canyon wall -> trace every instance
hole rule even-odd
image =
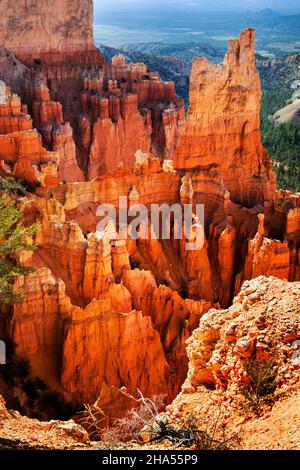
[[[151,152],[162,160],[172,158],[178,141],[185,123],[184,102],[176,97],[174,84],[162,81],[157,73],[150,72],[145,64],[126,64],[124,58],[113,59],[112,64],[108,64],[97,49],[83,52],[78,51],[42,52],[35,56],[22,56],[21,60],[27,65],[19,70],[18,74],[6,72],[14,69],[17,59],[13,55],[6,58],[5,66],[0,67],[0,77],[16,92],[20,95],[22,103],[27,105],[27,110],[33,118],[33,124],[42,136],[44,145],[48,150],[58,152],[59,158],[58,174],[61,181],[73,182],[93,179],[115,169],[120,165],[132,170],[135,162],[135,156],[138,151],[145,153]]]
[[[16,95],[12,93],[10,87],[0,81],[0,150],[1,154],[0,167],[4,175],[10,175],[23,180],[34,186],[35,184],[55,186],[60,182],[57,173],[59,162],[59,157],[57,153],[48,151],[43,147],[41,139],[36,129],[33,128],[33,122],[26,106],[22,106],[20,98]]]
[[[194,59],[190,80],[190,105],[186,128],[182,136],[174,158],[174,167],[179,170],[186,171],[192,171],[195,179],[195,188],[199,200],[205,200],[210,192],[214,192],[213,196],[217,197],[216,192],[229,190],[232,201],[249,207],[274,197],[275,185],[275,179],[270,159],[261,143],[259,114],[260,110],[261,87],[258,72],[255,64],[254,43],[254,30],[248,29],[241,34],[239,39],[230,40],[228,50],[223,64],[218,65],[211,63],[205,58]]]
[[[55,52],[82,51],[89,50],[94,48],[93,34],[93,0],[16,0],[12,2],[8,0],[2,0],[0,7],[0,46],[8,49],[20,57],[33,56],[43,53]]]
[[[99,397],[104,383],[119,388],[126,386],[130,392],[135,393],[138,387],[147,397],[158,393],[169,392],[165,385],[170,384],[170,370],[166,360],[160,338],[149,317],[145,317],[139,312],[123,309],[119,299],[118,311],[109,299],[91,302],[84,310],[72,305],[70,299],[66,296],[64,283],[60,280],[56,280],[48,269],[41,268],[25,279],[20,279],[15,288],[22,288],[27,299],[15,306],[11,324],[11,334],[17,344],[17,354],[30,360],[32,373],[44,380],[49,386],[63,391],[65,395],[79,404],[84,402],[91,403]],[[121,287],[114,293],[119,297],[122,291]],[[33,304],[37,307],[32,311]]]

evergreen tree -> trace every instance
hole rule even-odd
[[[1,177],[0,182],[0,305],[9,305],[22,299],[22,292],[15,292],[13,285],[16,277],[21,274],[27,274],[33,270],[32,268],[23,266],[15,259],[14,255],[21,250],[34,250],[34,246],[29,239],[37,232],[38,224],[31,225],[30,227],[24,227],[21,222],[22,210],[17,206],[16,191],[21,192],[21,186],[11,180],[3,180]]]

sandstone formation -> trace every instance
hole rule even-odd
[[[251,281],[245,282],[240,292],[229,309],[225,311],[212,310],[201,319],[199,327],[188,341],[188,353],[190,361],[190,367],[186,386],[196,388],[202,384],[209,386],[213,385],[226,391],[228,398],[233,402],[234,394],[241,392],[242,385],[247,379],[246,371],[243,362],[253,357],[266,361],[274,357],[275,351],[279,361],[278,378],[277,382],[278,387],[288,383],[295,384],[299,377],[299,363],[293,360],[294,344],[300,337],[299,310],[300,306],[299,295],[300,283],[289,284],[276,278],[265,278],[261,276]]]
[[[137,270],[125,272],[124,281],[125,285],[131,293],[134,308],[142,310],[144,314],[150,316],[153,323],[160,335],[165,352],[173,374],[176,374],[177,378],[173,385],[177,389],[177,381],[182,382],[186,374],[186,366],[185,343],[191,333],[198,323],[200,317],[209,310],[211,304],[203,300],[199,301],[195,301],[190,299],[183,300],[178,293],[173,291],[168,287],[162,285],[157,287],[155,280],[149,271],[142,271]]]
[[[84,181],[84,175],[77,162],[76,155],[76,148],[73,136],[73,130],[69,123],[64,122],[62,105],[57,101],[52,101],[50,97],[50,93],[48,88],[43,81],[31,81],[27,79],[23,81],[22,89],[22,93],[29,109],[32,113],[34,126],[38,129],[42,136],[44,144],[47,148],[52,149],[58,153],[59,159],[58,175],[61,181],[65,180],[69,182]]]
[[[20,279],[15,287],[24,291],[27,299],[15,305],[11,323],[11,337],[17,344],[16,354],[29,359],[33,374],[43,379],[51,387],[60,389],[77,403],[92,402],[100,395],[103,385],[107,384],[118,388],[124,385],[134,394],[138,387],[146,396],[164,392],[170,371],[163,350],[158,332],[154,328],[149,317],[143,317],[142,312],[132,311],[126,313],[115,311],[109,299],[105,300],[93,300],[84,310],[79,307],[73,306],[66,294],[63,281],[55,279],[47,268],[41,268],[25,279]]]
[[[297,402],[299,398],[299,349],[300,327],[299,321],[300,297],[300,284],[283,281],[273,277],[261,277],[245,283],[229,310],[212,310],[202,317],[200,324],[188,341],[189,372],[181,393],[167,409],[167,414],[172,423],[176,424],[191,419],[203,430],[220,439],[225,428],[227,439],[238,433],[240,441],[238,449],[297,449],[299,444],[299,430],[297,424],[299,413]],[[251,411],[245,397],[245,389],[250,386],[252,378],[249,374],[248,364],[252,360],[258,361],[256,368],[269,363],[273,366],[275,387],[272,404],[262,406],[261,417]]]
[[[184,123],[184,106],[182,101],[176,98],[174,84],[162,82],[157,73],[150,73],[147,67],[143,64],[126,64],[124,58],[117,57],[118,63],[113,59],[112,65],[106,73],[85,74],[81,96],[82,106],[82,115],[80,124],[83,149],[88,161],[88,176],[90,180],[106,172],[115,169],[121,161],[126,168],[132,168],[135,162],[135,154],[138,149],[144,152],[151,151],[162,159],[172,157]],[[106,135],[106,139],[104,141],[102,135]]]
[[[96,450],[95,443],[89,442],[89,436],[86,430],[72,420],[68,421],[59,421],[41,422],[37,420],[33,420],[21,415],[16,411],[7,409],[2,396],[0,394],[0,450],[55,450]]]
[[[72,182],[92,179],[121,165],[133,169],[136,151],[153,152],[162,159],[172,157],[184,123],[184,103],[176,97],[174,84],[161,81],[158,73],[151,72],[143,63],[127,64],[122,56],[113,57],[112,64],[108,64],[95,46],[93,40],[93,9],[92,0],[69,2],[65,0],[53,0],[49,2],[17,2],[12,13],[9,1],[1,4],[2,25],[0,39],[0,47],[10,50],[4,57],[3,67],[0,71],[0,78],[6,80],[13,90],[21,93],[22,102],[26,103],[34,121],[34,125],[42,135],[47,149],[57,151],[60,157],[59,179]]]
[[[173,395],[178,389],[186,373],[185,348],[185,341],[197,324],[200,316],[210,308],[211,304],[204,300],[195,301],[182,299],[179,294],[164,286],[158,287],[152,273],[138,270],[131,271],[129,255],[125,241],[114,239],[108,228],[105,232],[85,235],[78,223],[66,220],[66,215],[63,207],[58,201],[39,198],[23,202],[25,223],[39,222],[40,228],[34,239],[38,249],[27,262],[37,268],[50,269],[60,283],[54,288],[56,303],[40,294],[48,280],[49,271],[38,271],[38,276],[29,278],[30,293],[25,300],[17,304],[12,324],[19,319],[11,334],[17,344],[22,343],[22,348],[17,350],[20,356],[30,358],[34,373],[50,383],[52,378],[56,377],[56,384],[60,384],[63,391],[74,399],[95,400],[103,384],[118,386],[124,384],[132,394],[138,386],[149,395],[154,394],[155,390],[163,391],[162,383],[167,394]],[[142,321],[141,331],[138,336],[139,340],[150,331],[151,342],[144,351],[154,348],[152,353],[162,343],[164,350],[159,352],[156,367],[161,363],[162,371],[158,380],[151,376],[151,360],[147,366],[147,356],[142,360],[149,379],[134,379],[133,372],[130,372],[130,381],[115,382],[114,373],[98,372],[95,376],[95,385],[85,386],[93,374],[89,367],[94,368],[94,354],[99,354],[91,343],[91,337],[100,334],[97,344],[103,344],[102,334],[107,338],[108,331],[98,330],[98,321],[101,316],[111,323],[113,338],[118,339],[119,349],[123,335],[126,344],[126,332],[132,329],[138,330],[138,324]],[[50,373],[49,377],[39,365],[44,363],[41,346],[37,357],[32,352],[35,342],[27,343],[25,331],[30,325],[26,320],[25,312],[30,311],[30,305],[33,300],[31,294],[38,299],[40,304],[36,311],[48,312],[48,300],[52,305],[47,316],[51,322],[47,327],[47,331],[55,341],[51,346],[45,339],[45,348],[57,351],[56,360],[54,352],[51,356],[51,364],[46,368]],[[84,311],[78,307],[78,320],[67,336],[60,314],[58,322],[57,314],[70,311],[70,298],[75,305],[86,307]],[[177,374],[162,381],[163,369],[167,367],[165,356]],[[84,351],[91,355],[91,367],[88,359],[78,349],[78,341],[84,345]],[[153,266],[148,257],[144,255],[140,262],[148,267]],[[134,247],[136,259],[144,253],[144,248]],[[162,278],[167,277],[162,265],[157,275]],[[152,322],[159,334],[156,340],[152,328]],[[44,335],[42,331],[36,335],[38,343]],[[126,360],[129,364],[129,350],[126,345]],[[116,328],[117,317],[124,320]],[[133,309],[145,315],[143,322],[140,314],[134,313]],[[65,368],[61,380],[58,371]],[[168,257],[165,261],[166,271],[169,266]],[[86,364],[81,366],[75,361],[82,361]],[[63,365],[59,359],[63,353]],[[53,277],[49,284],[55,285]],[[38,317],[37,322],[46,323]],[[103,359],[103,368],[108,367]],[[41,277],[46,275],[46,281]],[[34,326],[34,331],[40,331]],[[49,288],[48,293],[53,291]]]
[[[207,193],[219,191],[223,189],[229,191],[234,202],[248,206],[272,199],[275,188],[275,179],[270,160],[261,143],[259,114],[260,108],[261,87],[258,72],[255,65],[254,48],[254,30],[248,29],[242,33],[239,39],[229,40],[229,47],[223,65],[214,65],[204,58],[194,60],[190,81],[190,106],[187,124],[179,143],[174,160],[174,167],[183,171],[193,171],[194,186],[199,200],[203,201],[208,197]],[[217,184],[219,188],[213,188]],[[216,198],[218,194],[212,194]]]
[[[30,361],[32,379],[41,378],[49,388],[76,406],[95,403],[108,420],[117,416],[116,407],[125,412],[138,397],[138,389],[147,397],[165,392],[169,401],[175,397],[187,376],[186,342],[203,318],[189,345],[190,366],[185,391],[202,385],[233,394],[245,379],[242,360],[249,352],[267,357],[266,346],[281,340],[286,344],[285,355],[290,351],[290,342],[298,331],[296,314],[298,287],[284,281],[300,281],[300,221],[299,196],[275,190],[275,179],[270,160],[261,143],[259,121],[261,87],[254,60],[254,30],[245,30],[238,39],[230,41],[223,65],[214,65],[203,59],[195,59],[191,76],[190,110],[186,123],[183,102],[176,97],[174,84],[163,81],[143,64],[126,64],[123,56],[116,56],[108,64],[94,45],[92,37],[92,2],[53,0],[49,2],[20,1],[15,15],[10,15],[11,7],[6,1],[0,9],[2,25],[0,41],[10,52],[0,54],[0,160],[0,174],[24,180],[31,192],[16,201],[23,211],[22,221],[26,226],[38,221],[39,228],[34,238],[36,249],[33,253],[17,253],[18,260],[36,269],[31,275],[17,279],[15,287],[23,289],[25,297],[14,306],[1,335],[6,335],[15,345],[16,357]],[[99,230],[98,206],[109,203],[118,209],[121,196],[132,210],[138,202],[146,206],[149,216],[148,236],[151,232],[151,204],[192,204],[194,227],[201,229],[203,243],[198,250],[188,250],[194,233],[186,234],[184,225],[182,240],[163,240],[161,236],[135,240],[117,235],[119,219]],[[272,311],[272,296],[277,288],[282,294]],[[280,278],[268,280],[247,281],[262,275]],[[197,204],[204,204],[203,221],[197,211]],[[236,293],[236,300],[230,310],[217,310],[229,307]],[[291,365],[289,372],[293,381],[296,373]],[[20,404],[23,391],[15,390]],[[292,313],[288,319],[286,304]]]
[[[12,87],[19,92],[21,83],[21,92],[22,102],[26,103],[34,121],[34,125],[42,135],[44,143],[48,149],[57,151],[60,155],[60,164],[59,173],[60,179],[72,182],[86,179],[90,180],[115,169],[121,164],[130,170],[134,167],[136,151],[152,152],[162,160],[173,156],[181,132],[185,122],[183,101],[176,97],[173,83],[162,82],[158,74],[150,73],[144,64],[131,64],[119,66],[106,63],[98,50],[86,52],[82,57],[77,51],[67,57],[62,54],[48,56],[40,52],[37,62],[27,64],[22,74],[22,78],[18,77],[3,75]]]
[[[36,0],[16,0],[13,4],[7,0],[1,1],[0,14],[1,22],[0,47],[5,47],[21,57],[34,57],[42,52],[44,53],[74,51],[82,51],[94,48],[93,37],[93,4],[92,0],[83,0],[70,2],[66,0],[34,1]]]
[[[281,241],[269,239],[265,236],[264,221],[264,215],[260,213],[259,220],[259,229],[254,239],[249,242],[249,251],[246,259],[244,277],[247,279],[255,278],[261,275],[271,276],[272,275],[282,279],[289,279],[291,259],[290,258],[290,252],[288,244],[288,241],[281,242]]]
[[[91,402],[100,395],[103,384],[113,385],[119,388],[125,385],[129,392],[136,394],[136,390],[140,389],[146,396],[167,392],[166,385],[169,380],[169,367],[166,361],[158,333],[154,330],[150,317],[143,317],[142,312],[121,313],[113,314],[108,302],[100,301],[100,309],[94,302],[82,313],[78,311],[73,317],[74,321],[67,330],[64,346],[62,381],[63,389],[72,394],[79,403],[83,401]]]
[[[275,203],[275,216],[273,211],[259,214],[259,224],[257,232],[254,238],[249,240],[248,251],[243,270],[236,276],[236,294],[240,287],[242,279],[251,279],[261,275],[268,276],[273,276],[293,282],[300,280],[299,274],[299,203],[298,196],[293,197],[289,194],[285,192],[279,191]]]

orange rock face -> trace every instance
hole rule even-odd
[[[152,72],[143,64],[126,64],[123,57],[113,58],[112,64],[108,64],[95,46],[93,40],[93,0],[87,0],[70,3],[65,0],[53,0],[52,2],[26,3],[19,1],[14,6],[14,15],[10,14],[12,6],[7,2],[0,6],[2,26],[0,36],[0,47],[8,48],[12,56],[6,57],[5,70],[0,70],[0,78],[7,80],[14,90],[21,91],[22,102],[27,104],[35,126],[42,136],[47,150],[59,152],[59,174],[60,181],[74,182],[93,179],[115,169],[121,164],[130,170],[134,167],[136,151],[152,152],[162,159],[172,157],[184,124],[184,103],[176,97],[174,83],[161,81],[158,73]],[[6,69],[15,68],[19,73],[7,73]]]
[[[133,310],[142,311],[158,332],[168,361],[177,374],[165,382],[167,393],[174,396],[185,376],[187,368],[185,357],[185,341],[197,323],[200,316],[210,308],[211,302],[203,300],[186,300],[167,286],[158,286],[154,277],[149,271],[131,270],[132,259],[138,260],[147,269],[153,269],[154,263],[158,263],[158,269],[154,271],[158,280],[162,279],[181,290],[185,284],[184,274],[178,275],[175,262],[173,269],[170,265],[178,255],[170,242],[167,250],[157,241],[149,246],[123,240],[115,240],[108,227],[105,232],[85,234],[87,221],[80,213],[86,214],[89,203],[100,203],[103,194],[115,201],[118,196],[116,189],[121,192],[128,185],[126,190],[131,196],[130,173],[123,170],[115,173],[119,174],[119,185],[110,196],[108,190],[117,175],[108,176],[101,181],[67,186],[64,206],[57,200],[61,197],[57,194],[57,199],[34,198],[23,201],[24,211],[24,221],[28,224],[34,222],[40,222],[40,229],[36,236],[35,242],[38,248],[28,262],[38,268],[50,268],[55,278],[64,280],[66,292],[74,305],[85,307],[95,299],[101,302],[109,302],[113,312],[129,315]],[[154,189],[159,177],[166,188],[161,187],[162,194],[173,186],[178,189],[178,179],[171,173],[163,171],[156,159],[152,159],[153,170],[141,166],[136,167],[137,186],[145,187],[144,197],[149,198],[155,196]],[[134,387],[129,381],[126,385],[130,392],[134,394]],[[102,376],[97,383],[98,392],[104,380]],[[67,220],[71,213],[79,222]],[[154,389],[145,384],[144,389],[154,393]],[[73,365],[66,373],[72,376],[74,372]],[[67,355],[72,340],[65,346]],[[69,391],[70,385],[62,386],[64,391]],[[120,386],[114,382],[106,382],[109,385]],[[73,387],[71,391],[73,397],[77,396]],[[91,221],[95,229],[96,219]],[[171,201],[174,196],[168,192]],[[158,203],[161,195],[157,192]],[[89,380],[84,376],[80,380]],[[91,395],[91,400],[95,399],[95,395]],[[27,356],[25,347],[23,354]],[[67,378],[66,384],[72,379]],[[126,322],[123,327],[127,329]]]
[[[264,215],[259,215],[260,220],[258,232],[254,239],[249,242],[249,249],[245,265],[245,272],[244,277],[247,279],[255,278],[261,275],[270,276],[272,275],[282,279],[289,279],[290,267],[291,262],[290,257],[290,252],[287,241],[283,242],[267,238],[264,233]]]
[[[137,105],[137,95],[132,95],[125,98],[121,102],[119,97],[109,101],[105,99],[101,99],[101,110],[102,116],[95,121],[91,137],[88,168],[88,176],[90,181],[100,175],[113,170],[122,162],[126,168],[131,168],[134,166],[136,150],[140,149],[145,152],[151,147],[151,125],[149,113],[143,116],[139,113]],[[103,109],[107,104],[107,112]],[[109,114],[109,104],[111,109],[111,114]],[[102,135],[106,136],[105,141]],[[119,107],[122,102],[122,108]]]
[[[70,393],[81,402],[84,400],[90,402],[100,395],[103,384],[107,383],[119,388],[125,385],[129,392],[136,394],[137,387],[147,396],[151,396],[157,393],[167,392],[166,385],[169,381],[169,367],[165,358],[159,335],[155,330],[149,317],[143,317],[142,312],[120,313],[113,313],[108,302],[102,301],[98,302],[94,301],[88,306],[83,314],[78,310],[74,316],[73,321],[66,330],[63,358],[62,385],[65,391]]]
[[[0,47],[4,47],[21,56],[33,56],[42,52],[80,51],[94,48],[93,39],[93,4],[92,0],[82,0],[79,2],[69,2],[66,0],[41,1],[37,2],[30,0],[25,2],[22,0],[16,0],[13,4],[6,0],[1,2],[0,17],[1,18]]]
[[[25,80],[23,84],[23,89],[22,93],[28,106],[32,111],[34,125],[42,135],[46,147],[58,153],[59,159],[58,175],[60,180],[64,180],[69,182],[84,181],[84,176],[83,172],[79,167],[76,157],[76,148],[73,136],[73,131],[69,123],[64,123],[63,112],[62,106],[59,102],[51,100],[49,90],[43,81],[35,81]]]
[[[199,347],[204,351],[198,378],[189,382],[221,386],[226,378],[226,370],[218,371],[217,357],[211,368],[207,363],[216,342],[223,340],[224,314],[210,308],[227,308],[246,280],[262,275],[272,275],[291,281],[300,280],[299,234],[300,230],[299,200],[291,195],[275,192],[275,181],[271,163],[261,144],[259,126],[260,83],[254,61],[254,31],[246,30],[238,40],[230,41],[224,65],[214,65],[203,59],[195,60],[191,77],[191,105],[186,126],[183,103],[175,97],[174,84],[164,82],[143,64],[126,64],[123,57],[117,55],[109,65],[92,44],[88,27],[85,39],[80,41],[82,27],[90,21],[90,2],[81,2],[72,20],[81,26],[70,34],[67,48],[58,31],[46,48],[42,41],[39,48],[31,32],[25,31],[26,49],[22,49],[15,36],[9,36],[5,24],[0,38],[10,37],[13,50],[23,62],[16,79],[13,73],[6,73],[9,84],[20,93],[21,99],[4,83],[0,85],[0,150],[1,174],[13,175],[28,182],[37,190],[20,200],[25,225],[38,221],[40,226],[34,241],[37,248],[34,253],[18,253],[19,260],[36,268],[34,273],[17,281],[27,296],[14,307],[7,330],[16,346],[17,356],[31,360],[32,375],[42,378],[49,386],[77,405],[99,401],[106,406],[105,416],[115,416],[115,396],[119,396],[124,410],[128,408],[128,395],[117,390],[125,386],[135,401],[138,389],[148,396],[164,393],[173,399],[186,377],[188,366],[185,343],[204,315],[203,325],[216,322]],[[99,204],[111,204],[118,208],[120,195],[127,198],[128,207],[141,202],[151,213],[151,204],[193,204],[203,203],[205,207],[203,245],[200,250],[188,251],[185,238],[178,240],[149,239],[134,240],[117,237],[112,223],[97,231]],[[59,20],[52,18],[44,24],[48,32],[58,20],[65,28],[66,11]],[[33,4],[21,21],[37,12]],[[85,4],[87,9],[83,19],[82,12]]]
[[[188,299],[184,300],[178,293],[173,291],[168,287],[161,285],[158,288],[154,278],[149,271],[141,271],[137,269],[133,271],[126,271],[123,281],[131,294],[134,308],[142,310],[144,314],[150,316],[154,325],[160,334],[167,359],[171,366],[173,373],[176,374],[176,379],[172,385],[178,391],[178,383],[182,382],[186,374],[186,367],[185,342],[195,327],[198,323],[200,317],[209,310],[211,304],[205,300],[197,301]]]
[[[91,180],[117,168],[120,164],[129,169],[133,169],[136,151],[152,152],[162,160],[172,158],[185,121],[183,101],[178,99],[175,94],[174,84],[161,81],[158,74],[151,73],[144,64],[115,65],[106,63],[100,53],[96,50],[83,53],[75,52],[41,53],[32,61],[26,61],[27,67],[23,72],[23,79],[10,78],[9,82],[15,89],[21,88],[22,102],[26,104],[33,118],[34,125],[41,134],[48,150],[58,151],[60,158],[59,173],[60,179],[70,182]]]
[[[65,292],[65,287],[63,282],[54,278],[48,269],[42,268],[25,279],[21,278],[15,288],[22,288],[27,299],[15,306],[11,324],[11,336],[17,343],[17,354],[30,360],[33,374],[40,377],[53,387],[59,387],[63,393],[79,403],[95,401],[105,383],[119,388],[124,385],[134,394],[138,387],[145,395],[149,396],[166,391],[170,373],[158,333],[154,328],[149,317],[143,317],[142,313],[134,311],[124,312],[114,310],[115,306],[122,307],[121,303],[115,304],[116,300],[93,300],[84,310],[72,305]]]
[[[270,439],[266,441],[266,449],[280,448],[277,424],[280,430],[280,441],[284,435],[287,441],[282,447],[295,448],[293,441],[288,439],[289,431],[283,424],[287,418],[288,410],[292,406],[291,414],[294,418],[295,430],[298,414],[295,410],[296,403],[299,398],[299,359],[297,345],[300,334],[299,314],[300,284],[283,281],[277,278],[261,276],[253,280],[246,282],[228,310],[212,310],[201,318],[199,326],[188,341],[189,373],[181,393],[167,409],[167,416],[170,422],[177,423],[191,418],[209,432],[213,429],[214,435],[221,437],[225,427],[228,436],[232,436],[239,432],[241,439],[238,448],[251,449],[246,436],[259,431],[259,440],[253,448],[262,449],[270,426],[273,427],[274,448]],[[251,408],[249,397],[255,398],[253,390],[253,378],[259,370],[268,371],[273,389],[271,396],[275,399],[273,404],[263,405],[261,395],[260,412],[259,417]],[[286,410],[276,415],[277,403],[286,403]],[[274,419],[267,423],[265,428],[263,424],[274,412]],[[250,361],[255,361],[255,369],[251,372]],[[296,393],[296,398],[289,404],[288,400]],[[216,425],[216,416],[220,425]]]
[[[114,169],[121,163],[128,168],[133,168],[135,161],[135,154],[138,149],[144,152],[151,151],[161,158],[169,158],[173,156],[184,122],[184,106],[182,101],[176,98],[174,84],[162,82],[158,74],[150,73],[147,67],[143,64],[125,64],[125,58],[115,57],[106,71],[91,75],[85,74],[81,97],[83,114],[80,124],[82,141],[85,152],[85,157],[88,161],[88,176],[90,180],[106,172]]]
[[[33,126],[31,117],[22,108],[20,97],[16,95],[12,95],[10,89],[4,82],[0,82],[0,135],[7,134],[18,131],[24,131],[32,129]]]
[[[26,299],[22,303],[14,305],[14,311],[11,326],[11,337],[15,339],[17,346],[16,352],[21,357],[29,358],[33,374],[42,378],[53,387],[59,384],[60,357],[62,352],[63,342],[63,331],[61,327],[63,320],[69,313],[72,307],[70,300],[66,295],[64,283],[60,280],[55,280],[48,269],[44,268],[24,279],[19,279],[15,288],[21,288],[26,295]]]

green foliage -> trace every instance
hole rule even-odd
[[[265,90],[262,97],[261,118],[262,142],[274,163],[274,167],[277,174],[278,188],[291,190],[296,192],[300,191],[300,122],[282,124],[275,126],[268,117],[272,115],[279,109],[285,106],[287,100],[291,92],[284,89],[280,91]]]
[[[30,251],[34,250],[34,246],[29,240],[36,232],[38,228],[38,223],[28,227],[24,227],[20,222],[22,214],[22,210],[17,207],[16,202],[8,193],[9,189],[7,187],[5,192],[0,193],[0,305],[9,305],[20,300],[22,297],[21,292],[14,292],[13,285],[16,275],[25,274],[32,271],[32,268],[23,266],[14,258],[14,254],[21,250],[25,250]],[[12,182],[8,181],[7,184],[10,187],[14,186]]]

